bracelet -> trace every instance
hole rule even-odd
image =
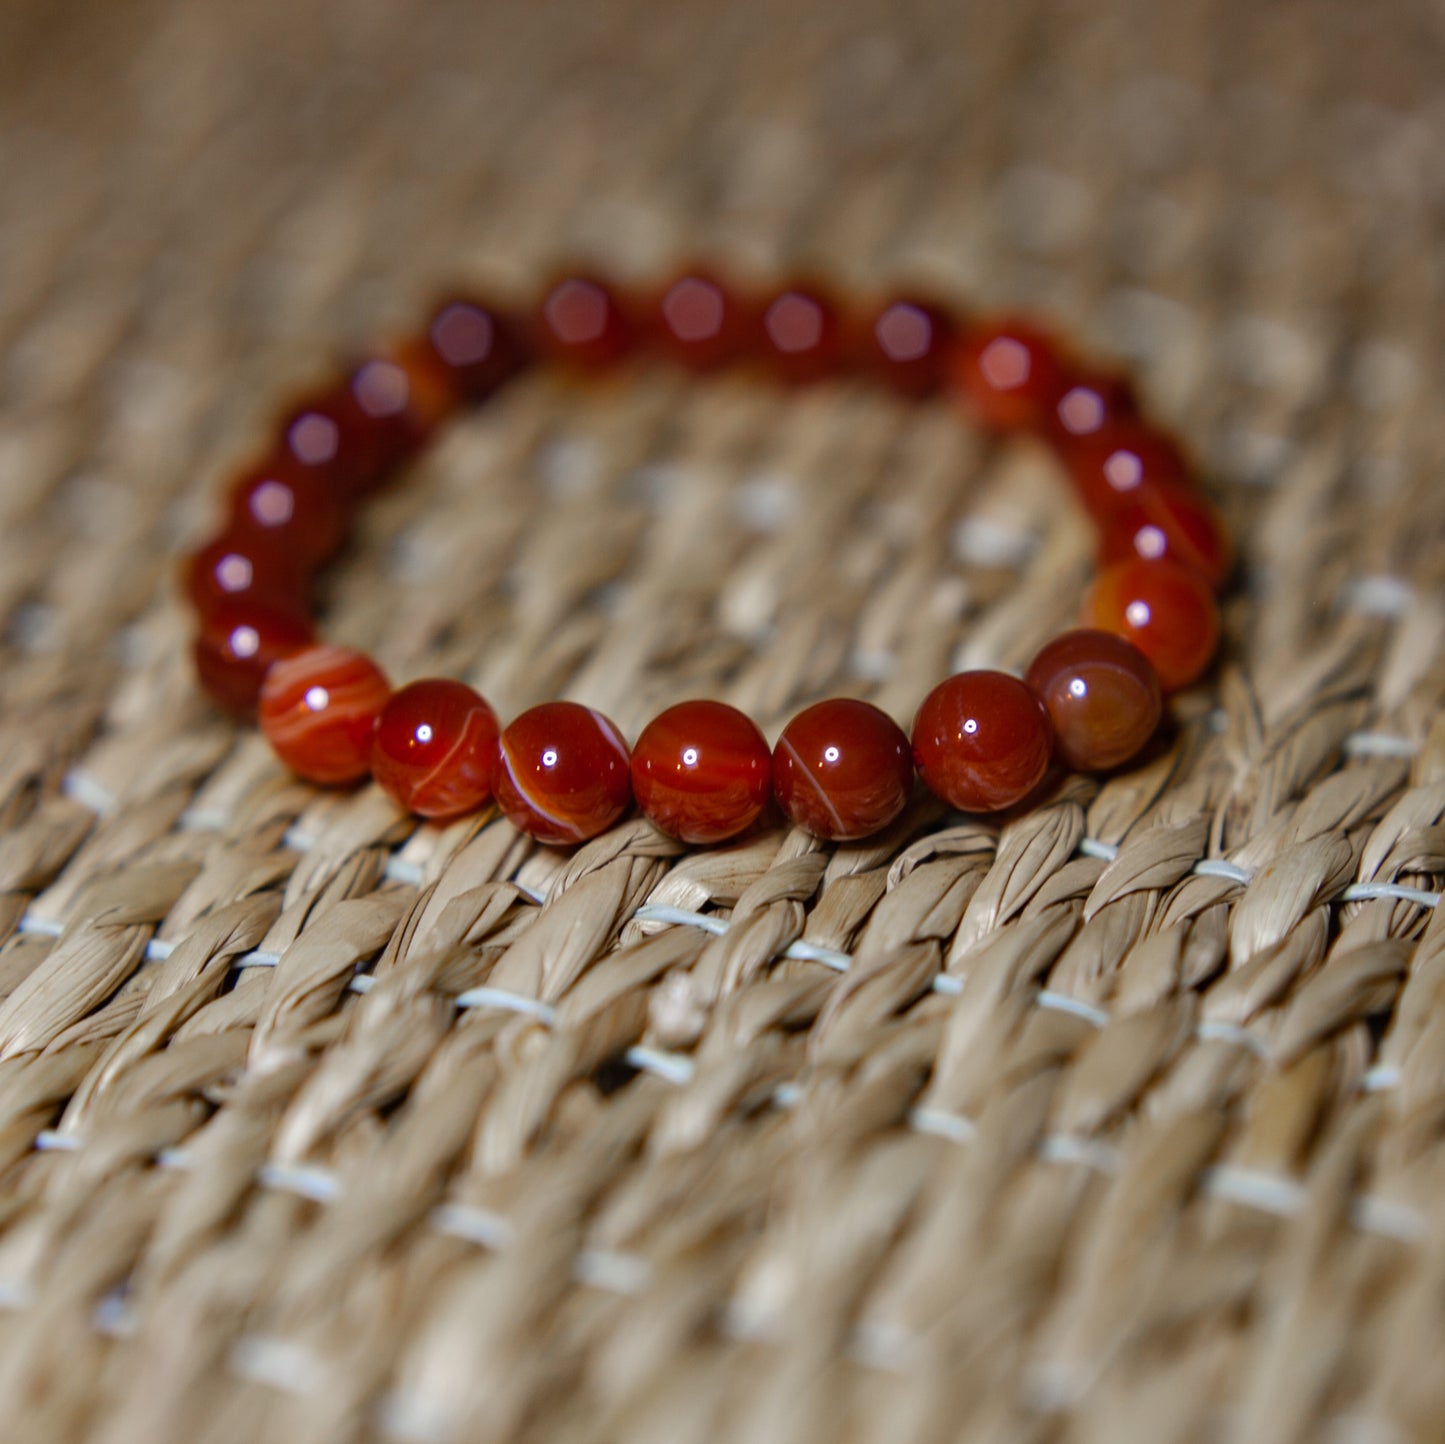
[[[451,820],[494,802],[517,827],[545,843],[572,844],[600,834],[635,801],[655,827],[689,844],[716,843],[739,835],[760,816],[771,794],[792,823],[830,841],[868,837],[900,815],[917,776],[939,797],[961,811],[994,813],[1029,797],[1057,759],[1076,771],[1110,771],[1133,758],[1158,728],[1164,695],[1198,680],[1213,659],[1221,629],[1215,594],[1231,566],[1228,537],[1214,509],[1190,489],[1190,468],[1174,440],[1142,418],[1126,380],[1072,358],[1047,333],[1016,319],[959,322],[931,303],[903,296],[850,319],[818,289],[794,285],[756,303],[704,271],[689,271],[647,298],[627,297],[588,274],[561,277],[524,316],[470,298],[446,301],[424,331],[307,398],[285,416],[269,454],[233,483],[225,529],[188,559],[183,585],[200,618],[194,658],[202,686],[228,712],[254,715],[282,763],[306,781],[347,786],[370,776],[402,807],[426,819]],[[751,360],[784,384],[861,374],[912,398],[949,393],[975,423],[998,433],[1028,432],[1050,443],[1100,531],[1100,570],[1084,600],[1083,627],[1050,640],[1020,679],[998,670],[967,671],[945,679],[920,704],[910,736],[876,706],[846,697],[817,702],[789,720],[773,749],[745,714],[713,699],[681,702],[647,723],[632,750],[606,716],[571,701],[535,705],[502,728],[487,701],[459,680],[425,678],[394,691],[376,663],[362,652],[317,641],[307,603],[314,576],[343,548],[356,505],[408,462],[459,407],[483,402],[537,359],[595,372],[643,349],[698,372]]]

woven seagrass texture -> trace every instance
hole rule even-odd
[[[1439,10],[1403,4],[1024,0],[457,4],[10,2],[0,30],[0,1438],[54,1444],[485,1441],[1391,1441],[1445,1436],[1445,914],[1442,544],[1445,36]],[[457,280],[522,298],[569,255],[639,280],[701,253],[756,281],[801,268],[855,294],[909,281],[962,303],[1036,306],[1094,351],[1130,362],[1152,407],[1192,445],[1242,550],[1220,673],[1176,703],[1174,730],[1143,766],[1103,783],[1075,778],[1003,823],[952,816],[923,797],[881,838],[836,848],[775,825],[716,851],[682,850],[634,819],[569,855],[532,846],[496,818],[417,828],[373,788],[325,796],[285,776],[255,733],[226,724],[195,695],[172,568],[293,390],[409,325]],[[869,696],[902,720],[951,666],[1018,666],[1077,609],[1094,544],[1041,451],[984,443],[941,405],[908,407],[854,384],[784,395],[746,374],[699,382],[646,366],[589,387],[540,373],[457,427],[368,516],[326,599],[330,633],[373,650],[394,677],[464,675],[506,713],[559,694],[605,709],[629,735],[668,701],[716,694],[777,730],[795,707],[837,691]]]

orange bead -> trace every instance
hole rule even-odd
[[[941,308],[913,298],[900,297],[890,300],[865,319],[854,345],[854,363],[866,374],[899,393],[911,396],[925,396],[937,390],[942,383],[954,342],[956,328],[952,317]]]
[[[1083,612],[1083,624],[1116,634],[1134,644],[1152,664],[1164,693],[1174,692],[1198,679],[1207,669],[1217,649],[1220,630],[1219,612],[1209,583],[1198,572],[1174,562],[1136,559],[1120,562],[1099,574],[1089,592]]]
[[[989,812],[1006,808],[1021,800],[1039,784],[1048,769],[1053,749],[1052,727],[1042,702],[1025,683],[1003,672],[980,670],[958,674],[939,684],[924,700],[915,718],[912,736],[913,757],[923,781],[939,797],[962,811]]]
[[[780,806],[792,822],[817,836],[832,840],[852,840],[869,836],[891,823],[905,807],[913,787],[914,769],[909,739],[892,719],[872,704],[859,700],[839,698],[819,702],[797,714],[784,728],[773,754],[774,787]]]
[[[493,786],[497,804],[516,828],[545,843],[573,844],[602,833],[624,813],[631,799],[629,751],[615,725],[600,713],[570,701],[537,705],[515,718],[501,734],[496,750]]]
[[[1169,436],[1144,423],[1124,421],[1073,439],[1060,450],[1085,508],[1096,517],[1105,517],[1143,487],[1184,483],[1188,477],[1188,466],[1179,448]]]
[[[478,810],[491,797],[491,774],[498,733],[497,717],[485,700],[469,686],[451,679],[420,679],[391,695],[376,720],[369,763],[375,781],[403,808],[425,818],[448,820]]]
[[[1044,704],[1053,726],[1060,755],[1069,768],[1080,771],[1101,771],[1117,767],[1132,758],[1155,732],[1163,712],[1159,680],[1147,658],[1127,640],[1104,631],[1081,629],[1063,633],[1044,646],[1030,664],[1024,680]]]
[[[634,331],[617,297],[607,285],[589,275],[571,275],[558,280],[543,296],[537,314],[537,346],[554,360],[586,370],[602,369],[616,362],[630,349]]]
[[[716,700],[695,700],[669,707],[645,726],[631,754],[631,784],[641,811],[660,831],[690,844],[715,844],[742,833],[758,818],[767,802],[772,777],[769,747],[758,727],[742,711]]]
[[[203,687],[222,708],[241,717],[253,713],[265,676],[276,662],[309,646],[314,636],[310,620],[297,609],[255,597],[223,602],[203,617],[194,648],[195,667]]]
[[[243,474],[230,490],[230,527],[236,532],[252,534],[277,556],[288,558],[299,568],[319,566],[333,558],[345,542],[350,522],[349,511],[325,479],[282,456],[270,458]]]
[[[670,282],[659,299],[650,339],[667,358],[697,371],[708,371],[733,361],[756,347],[759,321],[753,307],[722,282],[703,271],[689,271]]]
[[[265,536],[254,531],[229,529],[186,558],[183,570],[183,588],[192,605],[203,614],[228,601],[256,598],[294,610],[304,609],[308,569],[272,545]]]
[[[1026,321],[1009,319],[982,322],[966,328],[953,350],[950,360],[950,381],[966,410],[985,426],[995,430],[1046,429],[1066,388],[1065,374],[1054,339]]]
[[[841,355],[841,335],[836,308],[828,297],[819,291],[796,284],[781,291],[767,303],[762,317],[761,354],[769,368],[778,378],[793,383],[813,382],[831,374],[838,368]]]
[[[346,785],[368,776],[375,723],[392,692],[384,674],[366,654],[348,648],[324,644],[313,646],[276,662],[267,673],[259,693],[259,726],[282,762],[299,777],[323,785]]]
[[[1214,507],[1181,485],[1160,484],[1141,487],[1127,495],[1103,520],[1099,562],[1105,567],[1130,558],[1176,561],[1199,572],[1217,589],[1230,571],[1231,551],[1228,535]]]

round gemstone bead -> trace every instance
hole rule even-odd
[[[601,369],[619,360],[633,343],[632,327],[614,291],[591,276],[573,275],[558,280],[543,297],[538,310],[538,344],[552,359],[587,370]]]
[[[1147,560],[1172,560],[1200,572],[1215,589],[1222,584],[1230,568],[1231,552],[1227,532],[1213,506],[1183,486],[1162,484],[1141,487],[1125,496],[1102,522],[1100,562],[1104,566],[1135,557]]]
[[[801,711],[785,727],[773,752],[774,788],[780,805],[791,821],[823,839],[846,840],[868,837],[894,820],[907,804],[915,771],[909,739],[892,719],[869,702],[841,698],[822,701]]]
[[[705,272],[698,271],[681,274],[664,291],[659,299],[651,338],[661,352],[678,363],[699,371],[711,370],[737,359],[756,345],[758,322],[753,308],[720,281]]]
[[[296,610],[302,608],[305,598],[307,569],[253,530],[227,530],[187,558],[184,564],[184,590],[192,605],[203,615],[224,602],[254,598]]]
[[[1122,422],[1074,439],[1063,448],[1065,460],[1085,508],[1096,517],[1107,517],[1126,497],[1146,486],[1183,483],[1188,477],[1187,463],[1173,440],[1143,422]]]
[[[1085,373],[1066,376],[1063,390],[1055,406],[1050,428],[1058,444],[1066,446],[1078,438],[1094,435],[1107,427],[1136,418],[1137,406],[1132,388],[1125,378],[1109,373]]]
[[[961,811],[992,812],[1016,804],[1037,786],[1048,770],[1053,748],[1052,728],[1042,702],[1025,683],[1003,672],[980,670],[957,674],[936,686],[920,706],[914,722],[912,740],[914,760],[925,783],[937,795]]]
[[[358,781],[368,775],[375,724],[390,695],[390,686],[380,668],[364,652],[322,643],[275,662],[267,674],[260,690],[258,711],[260,727],[281,761],[298,776],[321,785],[344,785]]]
[[[1162,714],[1162,699],[1158,678],[1146,657],[1127,640],[1102,630],[1081,629],[1063,633],[1044,646],[1030,664],[1024,680],[1042,701],[1053,726],[1060,756],[1070,768],[1080,771],[1104,771],[1130,760],[1155,732]]]
[[[1085,625],[1111,632],[1133,643],[1152,664],[1165,693],[1188,686],[1205,672],[1216,651],[1221,626],[1217,606],[1209,583],[1198,572],[1174,562],[1131,559],[1116,564],[1099,574],[1087,595],[1083,618]]]
[[[942,383],[955,336],[955,324],[947,311],[920,300],[901,297],[892,299],[866,318],[855,346],[855,364],[867,375],[905,396],[925,396],[937,390]]]
[[[818,380],[836,370],[841,354],[841,337],[837,311],[830,299],[818,291],[802,286],[793,286],[781,291],[767,303],[762,317],[761,352],[772,372],[785,382],[802,383]]]
[[[768,744],[757,726],[740,710],[718,701],[698,700],[680,703],[662,712],[643,729],[631,754],[631,785],[641,811],[660,831],[691,844],[714,844],[740,834],[758,818],[767,802],[772,776]]]
[[[230,521],[233,531],[253,533],[277,555],[290,558],[300,567],[320,566],[336,555],[346,539],[350,519],[347,508],[324,478],[283,458],[271,458],[244,474],[232,487]]]
[[[387,438],[358,404],[348,381],[313,393],[295,406],[282,422],[277,444],[279,452],[300,467],[326,480],[343,501],[363,497],[381,485],[396,460],[386,446]]]
[[[253,712],[265,677],[274,663],[309,646],[314,637],[310,620],[298,609],[255,597],[223,602],[203,617],[194,648],[195,667],[203,687],[223,709],[243,717]]]
[[[462,297],[444,302],[432,316],[427,329],[427,343],[439,366],[447,373],[456,395],[469,402],[482,402],[526,366],[529,358],[521,327],[503,312],[480,301]]]
[[[496,748],[498,720],[488,703],[470,687],[453,679],[422,679],[394,692],[377,717],[369,762],[374,779],[401,807],[422,817],[446,820],[481,808],[491,795],[490,775]]]
[[[456,399],[447,393],[445,373],[427,368],[425,352],[400,349],[394,353],[365,360],[350,375],[347,384],[357,410],[370,434],[371,442],[381,460],[382,477],[404,464],[420,450],[434,429],[454,408]]]
[[[951,380],[965,407],[983,426],[1002,431],[1047,427],[1066,388],[1065,374],[1054,340],[1031,324],[1015,320],[995,320],[967,328],[953,350],[950,367]]]
[[[573,702],[550,702],[525,710],[503,730],[496,749],[493,787],[497,803],[515,827],[544,843],[566,844],[580,842],[602,833],[625,812],[631,798],[629,751],[615,725],[602,714]]]

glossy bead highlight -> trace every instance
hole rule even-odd
[[[581,274],[559,279],[542,298],[537,315],[538,347],[554,360],[585,370],[601,369],[616,362],[627,352],[633,340],[632,327],[613,291],[598,279]]]
[[[1083,624],[1108,631],[1128,640],[1149,659],[1165,693],[1179,690],[1204,675],[1218,646],[1221,621],[1210,584],[1197,572],[1170,561],[1127,560],[1110,567],[1096,578],[1085,601]]]
[[[439,367],[448,375],[451,386],[462,400],[472,403],[482,402],[525,367],[530,356],[519,324],[498,308],[472,298],[458,297],[441,304],[431,317],[426,332],[427,343]]]
[[[522,713],[504,729],[497,744],[492,782],[497,804],[513,825],[541,842],[566,845],[584,841],[604,831],[622,815],[631,800],[629,751],[615,725],[600,713],[570,701],[541,704]]]
[[[841,352],[840,329],[836,309],[831,300],[821,292],[804,286],[792,286],[776,294],[767,304],[762,317],[761,353],[767,365],[779,379],[798,384],[819,380],[835,371]]]
[[[499,727],[494,711],[478,693],[461,682],[450,679],[422,679],[400,689],[391,696],[378,717],[372,742],[371,769],[376,782],[405,810],[430,819],[447,820],[479,809],[491,796],[491,775]]]
[[[375,723],[390,696],[390,685],[378,666],[365,654],[349,648],[325,644],[310,647],[273,664],[260,689],[258,713],[261,730],[282,762],[300,778],[322,785],[344,785],[362,780],[369,772]]]
[[[785,727],[773,752],[774,789],[780,806],[791,821],[815,835],[830,840],[852,840],[869,836],[891,823],[905,807],[913,786],[914,768],[909,739],[892,719],[870,703],[841,698],[822,701],[801,711]]]
[[[950,380],[965,409],[984,426],[994,430],[1046,429],[1067,384],[1054,339],[1027,321],[1007,319],[981,322],[967,328],[951,353]]]
[[[934,393],[942,384],[957,331],[952,318],[944,309],[916,299],[900,297],[888,301],[865,320],[856,347],[855,363],[863,373],[903,395],[919,397]]]
[[[690,844],[715,844],[740,834],[757,819],[766,804],[772,780],[770,752],[765,738],[751,719],[734,707],[713,700],[694,700],[669,707],[645,726],[631,753],[631,787],[642,813],[662,832]]]
[[[198,612],[206,613],[226,602],[254,599],[294,611],[303,609],[309,570],[254,532],[230,529],[188,556],[183,566],[184,593]]]
[[[195,667],[203,687],[220,707],[240,717],[253,714],[263,681],[272,665],[310,645],[314,635],[310,620],[297,609],[253,598],[225,602],[203,617],[194,648]]]
[[[923,782],[939,797],[962,811],[993,812],[1010,806],[1025,798],[1044,778],[1053,750],[1052,728],[1042,702],[1025,683],[1003,672],[980,670],[956,674],[933,688],[918,710],[911,735],[914,759]]]
[[[1177,445],[1168,436],[1141,422],[1123,422],[1077,438],[1063,448],[1064,459],[1084,506],[1096,518],[1106,517],[1125,501],[1145,487],[1183,483],[1188,478],[1187,464]]]
[[[660,352],[673,361],[697,371],[708,371],[736,360],[757,345],[758,319],[752,306],[714,276],[702,271],[690,271],[674,279],[660,295],[650,339]]]
[[[1123,499],[1102,521],[1099,559],[1104,568],[1127,559],[1170,560],[1198,571],[1216,589],[1223,583],[1231,565],[1229,538],[1216,511],[1210,504],[1181,485],[1158,485],[1143,486]]]
[[[289,558],[299,567],[322,566],[336,555],[346,539],[350,519],[348,510],[331,486],[319,475],[282,458],[272,458],[252,468],[234,483],[230,492],[230,528],[237,533],[251,533],[277,555]]]
[[[1156,731],[1162,714],[1162,697],[1158,678],[1146,657],[1127,640],[1102,630],[1080,629],[1064,633],[1047,643],[1031,662],[1024,680],[1043,703],[1053,725],[1060,757],[1072,770],[1103,771],[1122,765],[1135,756]]]

